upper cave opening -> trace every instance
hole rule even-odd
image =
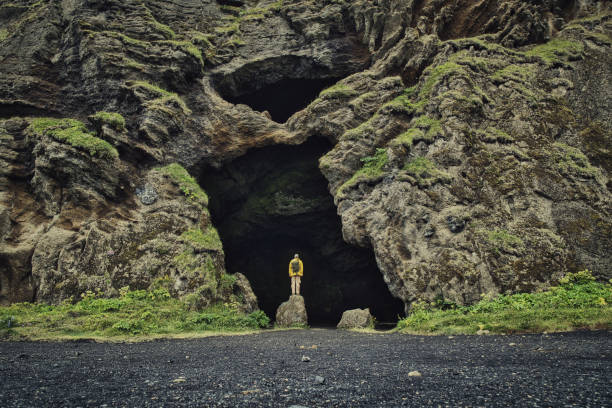
[[[341,223],[332,199],[327,189],[327,181],[318,169],[318,159],[332,147],[324,139],[312,139],[299,146],[274,146],[254,150],[216,170],[211,168],[201,169],[198,182],[209,192],[211,214],[223,242],[228,273],[241,272],[247,276],[259,301],[259,307],[274,318],[277,307],[290,296],[290,281],[288,275],[288,264],[294,253],[299,253],[305,268],[301,292],[305,299],[310,325],[334,325],[339,322],[342,312],[348,309],[368,307],[379,322],[395,322],[404,309],[403,302],[391,295],[383,279],[371,250],[348,245],[342,238]]]
[[[303,109],[315,99],[322,90],[332,85],[342,78],[327,78],[307,79],[299,78],[297,79],[283,79],[277,82],[261,87],[262,88],[235,96],[231,95],[223,95],[226,100],[234,104],[244,104],[249,106],[253,109],[260,112],[267,111],[273,120],[279,123],[284,123],[295,113]]]

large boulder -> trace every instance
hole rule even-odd
[[[291,295],[288,301],[282,303],[277,310],[276,317],[276,325],[282,327],[302,326],[307,325],[307,314],[304,299],[301,295]]]
[[[246,276],[241,273],[235,273],[233,276],[235,277],[234,292],[238,297],[241,302],[242,308],[245,313],[250,313],[259,309],[258,306],[258,300],[252,289],[252,288]]]
[[[374,319],[370,312],[369,308],[364,309],[356,309],[348,310],[344,312],[340,321],[336,327],[340,329],[363,328],[372,328],[374,325]]]

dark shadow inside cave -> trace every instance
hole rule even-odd
[[[299,253],[304,263],[305,272],[302,284],[302,294],[306,301],[309,323],[313,325],[337,325],[343,310],[368,307],[379,322],[395,322],[403,310],[403,303],[391,295],[383,279],[371,250],[348,245],[342,239],[340,219],[327,188],[327,182],[318,169],[318,159],[330,149],[331,145],[325,139],[312,139],[299,146],[275,146],[254,150],[217,170],[209,168],[201,170],[198,181],[209,193],[211,214],[223,241],[228,272],[242,272],[247,276],[259,301],[259,307],[274,319],[277,307],[290,296],[290,281],[288,275],[288,264],[294,253]]]
[[[255,91],[235,96],[229,95],[223,95],[226,100],[234,104],[245,104],[257,111],[268,111],[275,122],[282,123],[286,122],[294,113],[303,109],[315,99],[316,99],[322,90],[336,83],[341,78],[320,78],[318,79],[284,79],[275,83],[265,86]]]

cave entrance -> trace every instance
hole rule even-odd
[[[288,263],[295,253],[299,253],[305,268],[301,293],[305,297],[310,325],[337,325],[344,310],[368,307],[379,322],[395,322],[404,309],[403,303],[391,295],[383,279],[371,250],[350,246],[342,239],[341,224],[332,199],[327,189],[327,181],[318,169],[318,159],[333,146],[325,139],[312,139],[299,146],[274,146],[254,150],[218,169],[204,169],[199,176],[199,182],[209,193],[211,215],[223,241],[228,273],[241,272],[247,276],[259,301],[260,308],[274,318],[277,307],[290,296],[290,280],[288,276]]]
[[[301,79],[284,79],[248,93],[240,94],[236,96],[229,94],[223,95],[226,100],[234,104],[245,104],[257,111],[268,111],[271,117],[275,122],[282,123],[286,122],[293,114],[305,108],[316,98],[322,90],[334,84],[342,78],[328,78],[306,79]]]

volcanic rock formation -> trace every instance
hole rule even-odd
[[[15,0],[0,7],[0,303],[33,300],[57,302],[91,289],[112,297],[121,287],[144,288],[165,287],[201,307],[216,301],[235,300],[252,309],[253,300],[244,278],[226,272],[222,245],[208,210],[208,198],[197,183],[216,169],[221,171],[253,149],[277,145],[305,146],[308,139],[327,138],[331,148],[318,161],[341,222],[345,242],[373,253],[378,271],[390,292],[408,308],[412,302],[440,297],[462,304],[475,302],[484,294],[535,290],[550,285],[566,272],[587,268],[602,280],[611,278],[611,187],[610,179],[612,12],[606,1],[388,0],[263,1],[139,0]]]

